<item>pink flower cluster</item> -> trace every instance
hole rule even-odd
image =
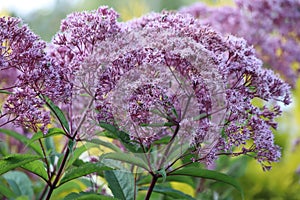
[[[87,134],[93,130],[89,123],[103,122],[112,124],[129,133],[131,139],[149,147],[157,140],[165,136],[176,137],[183,143],[188,143],[194,148],[198,158],[208,163],[213,162],[218,155],[227,154],[233,155],[252,154],[263,164],[279,160],[281,150],[274,143],[272,128],[276,128],[275,118],[281,114],[279,103],[290,104],[289,86],[270,70],[262,68],[262,62],[256,58],[255,51],[242,39],[231,36],[224,37],[207,26],[203,26],[201,21],[189,15],[171,12],[153,13],[125,23],[117,22],[118,14],[113,10],[106,7],[101,7],[96,11],[70,14],[62,23],[60,32],[55,37],[44,54],[45,45],[26,28],[18,28],[17,24],[9,27],[5,22],[16,19],[2,19],[4,28],[12,30],[9,35],[22,30],[23,36],[18,40],[4,36],[2,41],[10,40],[11,53],[2,53],[1,69],[10,66],[20,71],[13,94],[9,95],[4,107],[8,114],[14,115],[19,122],[36,130],[37,124],[49,124],[49,115],[45,109],[43,95],[47,96],[59,105],[65,111],[71,127],[71,134],[76,135],[78,131]],[[22,45],[31,42],[26,53],[21,56],[12,44]],[[264,106],[259,108],[252,103],[259,98]],[[10,64],[16,61],[23,64]]]
[[[0,117],[3,125],[12,121],[17,124],[30,128],[36,131],[40,129],[46,132],[46,125],[50,123],[50,118],[49,113],[44,107],[44,101],[41,95],[45,95],[50,98],[60,100],[61,94],[69,92],[68,86],[68,82],[64,79],[64,75],[59,67],[53,64],[51,58],[46,55],[45,51],[46,43],[40,40],[27,26],[22,24],[20,19],[9,17],[2,17],[0,20],[0,42],[1,46],[0,57],[0,77],[9,77],[9,80],[5,79],[1,79],[1,89],[6,90],[12,93],[6,100],[4,103],[3,110]]]
[[[199,3],[186,7],[182,8],[180,12],[184,13],[188,13],[201,20],[202,23],[212,26],[215,29],[223,34],[232,34],[246,39],[248,43],[255,46],[259,58],[262,59],[266,68],[270,68],[280,73],[283,77],[291,86],[295,86],[296,81],[299,76],[300,70],[299,64],[300,60],[299,56],[300,52],[299,38],[300,36],[299,28],[300,24],[300,2],[297,0],[255,0],[251,1],[243,0],[235,0],[236,7],[230,7],[226,6],[218,8],[209,7],[204,4]]]

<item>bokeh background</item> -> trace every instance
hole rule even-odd
[[[219,158],[216,169],[236,177],[241,184],[244,190],[246,199],[261,200],[300,200],[300,103],[300,82],[298,79],[296,87],[292,90],[293,96],[293,103],[289,106],[284,108],[284,112],[281,118],[277,119],[279,123],[278,130],[274,132],[276,143],[282,147],[282,158],[280,162],[274,164],[272,170],[265,173],[257,162],[246,157],[234,158]],[[157,12],[164,10],[175,10],[181,7],[186,6],[199,1],[193,0],[104,0],[42,0],[36,1],[32,0],[0,0],[0,16],[4,15],[21,17],[37,35],[46,41],[50,41],[54,34],[59,30],[60,22],[68,14],[75,11],[92,10],[97,8],[101,5],[107,5],[114,8],[120,15],[120,21],[125,21],[152,11]],[[201,199],[241,199],[237,192],[226,185],[205,180],[200,183],[204,186],[199,188],[196,198]],[[211,6],[219,7],[224,5],[235,6],[232,0],[203,0],[199,2],[205,3]],[[194,196],[194,191],[191,187],[178,184],[172,186]]]

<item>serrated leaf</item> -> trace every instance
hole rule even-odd
[[[194,198],[189,195],[182,192],[178,190],[173,189],[169,187],[160,186],[156,186],[153,188],[153,192],[154,192],[158,193],[163,194],[169,197],[172,197],[172,199],[178,199],[191,200],[195,200]],[[148,187],[143,187],[138,190],[148,190]]]
[[[102,158],[105,159],[111,159],[121,161],[134,165],[141,167],[147,170],[148,170],[148,165],[140,158],[133,155],[131,155],[127,153],[116,153],[112,152],[114,153],[108,153],[103,155]]]
[[[243,191],[239,183],[233,178],[232,177],[222,173],[216,171],[203,169],[195,167],[189,167],[181,169],[180,169],[176,171],[169,173],[168,176],[172,176],[177,175],[187,176],[198,177],[206,179],[210,179],[228,184],[232,186],[236,189],[241,193],[242,199],[244,199],[244,196]]]
[[[35,174],[40,177],[46,181],[48,180],[48,176],[45,168],[43,162],[39,160],[36,160],[25,164],[21,166],[22,168]]]
[[[135,191],[134,183],[134,179],[133,174],[129,172],[116,170],[111,170],[113,171],[105,171],[104,174],[106,180],[107,180],[109,187],[114,195],[114,197],[119,199],[121,200],[125,200],[134,199]]]
[[[28,144],[26,145],[37,153],[42,156],[43,155],[42,150],[38,145],[33,143],[29,144],[28,145],[29,140],[28,138],[21,134],[11,130],[5,129],[0,128],[0,133],[2,133],[10,136],[21,142],[25,145]]]
[[[40,159],[41,157],[36,155],[24,154],[14,154],[7,156],[0,159],[0,175],[1,175],[11,170],[16,168],[33,161]]]
[[[72,193],[68,195],[63,199],[66,200],[118,200],[112,197],[101,195],[97,193],[87,192],[82,192],[78,193]]]
[[[48,107],[49,107],[52,112],[57,118],[60,122],[61,124],[68,132],[69,134],[70,130],[68,121],[65,116],[61,109],[52,102],[48,97],[44,96],[43,96],[46,102]]]
[[[78,167],[69,169],[65,174],[62,179],[61,178],[60,185],[61,185],[67,182],[72,180],[95,172],[100,173],[104,171],[104,170],[108,170],[112,169],[102,164],[98,163],[84,163],[84,164]]]

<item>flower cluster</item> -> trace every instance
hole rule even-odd
[[[40,129],[46,132],[46,125],[49,124],[50,120],[49,112],[44,107],[44,101],[42,96],[47,96],[52,99],[60,100],[61,95],[68,92],[68,82],[64,81],[64,76],[58,67],[54,66],[51,59],[47,57],[45,51],[46,43],[40,40],[26,25],[22,25],[21,20],[13,17],[2,17],[0,20],[0,42],[1,46],[0,57],[0,76],[5,77],[9,76],[10,80],[5,80],[1,79],[1,89],[6,90],[11,93],[8,97],[3,106],[3,111],[0,116],[3,125],[13,120],[17,124],[30,128],[36,131]]]
[[[98,14],[99,10],[95,12],[76,14],[66,19],[63,24],[70,24],[62,29],[64,36],[58,35],[60,39],[78,37],[76,41],[63,43],[56,42],[56,49],[68,49],[69,53],[75,51],[70,58],[75,60],[79,69],[86,70],[93,69],[93,86],[96,92],[95,99],[98,114],[97,120],[115,125],[129,133],[132,139],[137,141],[144,145],[149,146],[156,140],[166,135],[175,136],[185,138],[182,142],[188,142],[197,149],[198,156],[209,163],[213,161],[217,155],[226,154],[236,155],[253,153],[260,162],[277,161],[280,156],[279,146],[275,146],[271,128],[276,128],[275,118],[281,114],[276,102],[290,103],[289,86],[271,71],[262,68],[262,62],[256,58],[254,50],[246,44],[246,41],[232,36],[224,37],[211,29],[202,25],[202,22],[190,16],[167,12],[160,14],[153,13],[126,23],[117,23],[115,17],[101,17],[111,28],[103,30],[115,30],[109,34],[105,31],[100,33],[92,32],[86,26],[94,26],[87,19]],[[259,98],[265,106],[259,108],[252,103]],[[83,45],[98,35],[106,35],[97,39],[93,44]],[[74,26],[76,20],[81,23],[85,19],[88,23]],[[62,66],[69,59],[63,59]],[[234,147],[239,147],[239,151]],[[83,48],[77,47],[88,46]]]
[[[276,128],[275,118],[281,114],[277,102],[290,103],[289,86],[271,71],[262,68],[262,62],[256,58],[254,50],[246,44],[245,40],[230,36],[224,37],[190,15],[169,12],[153,13],[125,23],[117,22],[118,13],[106,7],[101,7],[96,11],[70,14],[62,23],[61,32],[56,35],[48,49],[48,54],[44,53],[45,45],[24,26],[18,27],[19,21],[12,18],[2,20],[4,29],[10,30],[9,34],[1,33],[2,43],[8,41],[9,50],[2,52],[1,63],[5,63],[2,68],[15,68],[20,72],[13,94],[9,96],[4,107],[9,114],[14,114],[23,124],[36,130],[38,124],[46,125],[49,121],[49,114],[44,108],[44,95],[59,104],[66,113],[71,126],[70,135],[74,136],[85,133],[91,133],[96,122],[110,123],[127,132],[133,140],[137,141],[140,145],[150,147],[157,140],[163,137],[178,138],[179,144],[189,144],[194,148],[195,160],[211,163],[218,155],[225,154],[235,155],[244,154],[253,154],[260,163],[277,161],[280,156],[279,146],[275,146],[271,128]],[[259,98],[264,106],[259,108],[252,103]],[[6,22],[13,21],[14,25]],[[12,37],[15,32],[20,33]]]
[[[213,88],[216,90],[222,90],[222,83],[212,56],[202,46],[197,44],[190,38],[178,35],[175,31],[163,30],[158,31],[157,27],[146,29],[141,29],[137,30],[133,29],[119,35],[113,39],[116,45],[112,45],[112,41],[109,40],[99,46],[99,51],[93,56],[98,62],[104,66],[100,76],[100,81],[97,96],[99,115],[99,121],[103,121],[117,123],[117,125],[124,128],[131,134],[132,138],[139,138],[145,145],[149,146],[154,140],[159,139],[156,134],[166,133],[165,127],[158,129],[150,125],[157,124],[171,123],[174,127],[185,119],[195,117],[200,113],[206,113],[210,112],[213,106],[209,91]],[[192,123],[196,128],[198,123],[192,121],[189,127],[189,137],[193,137],[193,128]],[[188,131],[188,126],[183,130],[182,128],[180,137],[184,137],[184,132]],[[110,51],[101,56],[100,52],[107,50],[110,45]],[[150,126],[140,127],[142,123]],[[205,72],[201,74],[200,69],[202,68]],[[209,122],[203,119],[201,123]]]
[[[66,111],[67,117],[71,123],[72,135],[82,127],[81,131],[90,134],[93,132],[95,125],[95,113],[93,113],[91,109],[95,98],[96,88],[99,83],[98,71],[99,66],[94,63],[85,64],[93,52],[97,44],[114,35],[121,31],[121,27],[117,22],[118,14],[112,9],[104,6],[92,12],[73,13],[67,16],[67,18],[62,21],[60,31],[53,39],[51,44],[49,44],[49,49],[48,54],[62,70],[67,78],[70,88],[71,97],[69,104],[63,106],[63,110]],[[83,123],[81,120],[84,109],[86,116]]]
[[[240,0],[236,0],[236,7],[230,7],[212,8],[205,5],[206,4],[198,3],[181,9],[181,13],[188,13],[200,19],[203,24],[208,24],[222,33],[229,33],[246,39],[248,43],[254,45],[256,48],[259,58],[263,60],[266,68],[271,68],[280,73],[291,86],[294,86],[300,70],[299,65],[300,60],[299,55],[300,51],[299,44],[299,39],[300,33],[298,28],[300,24],[300,2],[296,0],[258,0],[252,1]]]
[[[140,27],[143,29],[152,29],[153,32],[158,32],[160,28],[168,29],[179,36],[192,38],[194,43],[202,44],[204,48],[212,53],[214,58],[217,62],[218,70],[215,74],[220,74],[222,78],[223,93],[225,96],[225,103],[222,95],[215,95],[221,93],[222,89],[210,90],[210,99],[216,98],[215,102],[222,105],[218,107],[214,106],[210,110],[205,112],[208,114],[216,112],[219,117],[225,110],[225,115],[222,119],[215,120],[216,115],[211,118],[209,126],[212,128],[207,131],[207,126],[203,124],[199,125],[200,130],[192,142],[197,146],[202,146],[211,136],[214,141],[218,141],[213,148],[210,149],[212,159],[221,149],[224,151],[231,151],[233,146],[238,146],[242,145],[243,153],[252,152],[256,152],[258,161],[276,161],[280,155],[277,147],[274,143],[272,134],[271,127],[275,127],[274,118],[280,114],[278,106],[272,107],[257,108],[252,103],[253,98],[259,98],[266,102],[280,101],[286,104],[290,104],[290,99],[288,91],[289,87],[270,70],[265,70],[261,68],[261,61],[256,58],[254,50],[251,47],[247,46],[245,41],[231,36],[223,38],[219,35],[210,29],[202,26],[198,20],[189,19],[187,16],[168,14],[170,15],[151,15],[140,20]],[[226,136],[221,136],[219,131],[217,139],[212,132],[214,126],[218,127],[217,131],[223,128],[224,132]],[[205,69],[201,65],[200,72],[201,76],[205,77]],[[202,95],[195,95],[199,99],[206,99],[202,89]],[[246,147],[246,141],[253,141],[253,145]],[[214,81],[210,75],[210,81],[204,81],[208,85]],[[168,42],[170,42],[172,37],[168,36]],[[153,38],[160,38],[164,36],[156,36]],[[220,107],[225,109],[220,111]],[[153,31],[153,27],[157,30]]]

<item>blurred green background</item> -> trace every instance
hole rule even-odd
[[[279,163],[275,163],[272,170],[268,172],[264,172],[258,163],[245,157],[231,159],[227,158],[222,158],[218,160],[217,169],[236,177],[244,189],[246,200],[300,200],[300,131],[299,127],[300,121],[300,81],[298,80],[297,86],[293,91],[293,104],[285,109],[282,117],[278,119],[279,123],[278,130],[274,133],[276,142],[282,147],[282,158]],[[18,16],[24,19],[25,23],[29,24],[30,28],[44,40],[50,41],[53,36],[59,29],[61,19],[65,18],[67,14],[75,11],[92,10],[97,8],[101,5],[107,5],[114,8],[120,15],[120,20],[125,21],[149,12],[154,11],[158,12],[164,9],[169,10],[175,10],[183,6],[187,6],[198,1],[194,0],[124,0],[79,0],[75,1],[61,0],[55,0],[53,6],[30,11],[30,13],[22,14],[15,11],[3,8],[0,11],[0,15]],[[200,199],[240,199],[239,194],[232,189],[219,183],[205,181],[203,190],[195,196]],[[203,0],[203,2],[213,6],[233,5],[232,0]],[[192,194],[191,188],[185,187],[184,192]],[[183,185],[171,185],[182,190]],[[0,0],[0,4],[4,1],[10,0]]]

